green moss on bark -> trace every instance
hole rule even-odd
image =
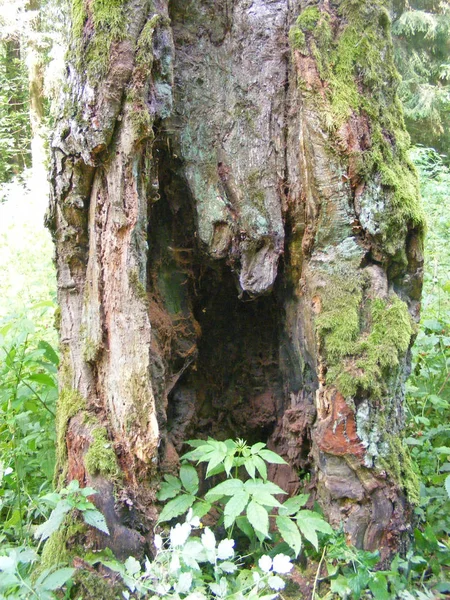
[[[305,33],[314,29],[321,17],[321,14],[317,7],[308,7],[297,17],[295,25],[290,29],[289,36],[290,42],[292,47],[301,51],[306,49],[306,38]]]
[[[72,0],[71,10],[72,28],[72,34],[73,38],[77,40],[81,39],[83,35],[84,27],[87,17],[87,13],[84,0]]]
[[[58,480],[54,483],[58,483],[60,473],[64,470],[67,457],[66,436],[67,428],[69,420],[79,412],[86,409],[86,401],[78,391],[68,388],[63,388],[60,392],[57,405],[56,420],[56,463],[55,476]]]
[[[404,490],[410,503],[414,505],[418,505],[420,500],[420,480],[415,470],[409,451],[400,438],[393,435],[386,435],[387,450],[384,456],[379,461],[382,467],[389,473],[400,488]]]
[[[138,298],[142,300],[148,306],[148,298],[146,290],[144,285],[140,280],[138,271],[135,269],[131,269],[128,274],[128,277],[130,285],[133,290]]]
[[[116,583],[114,583],[110,577],[104,576],[98,573],[84,569],[85,570],[78,570],[73,578],[74,582],[74,587],[77,593],[77,598],[83,598],[83,600],[122,600],[123,598],[122,591],[123,587]]]
[[[104,427],[98,427],[92,431],[93,440],[84,458],[84,462],[87,472],[91,475],[102,475],[113,481],[120,479],[120,471],[117,462],[117,458],[111,442],[108,438],[107,432]]]
[[[359,389],[371,394],[373,398],[382,399],[387,390],[387,384],[390,374],[394,373],[410,344],[413,328],[407,305],[394,294],[388,301],[378,299],[367,301],[363,310],[364,279],[356,275],[347,279],[332,278],[322,296],[322,313],[317,317],[316,325],[318,334],[324,346],[327,365],[327,382],[336,386],[343,396],[349,399],[357,395]]]
[[[370,140],[366,141],[368,148],[352,158],[358,166],[358,175],[362,181],[376,181],[380,186],[379,195],[383,197],[384,205],[377,233],[381,235],[384,246],[388,253],[395,254],[404,242],[407,224],[423,231],[425,227],[425,218],[419,199],[419,190],[417,174],[408,156],[409,140],[404,124],[402,108],[397,96],[399,77],[394,65],[390,32],[390,22],[385,0],[378,0],[369,3],[341,0],[338,4],[339,25],[331,13],[310,6],[301,13],[290,35],[291,45],[303,54],[314,57],[322,84],[320,88],[303,82],[302,86],[311,103],[316,105],[321,115],[324,128],[329,131],[331,139],[335,139],[333,151],[341,152],[340,128],[354,116],[368,118],[370,125]]]
[[[89,15],[84,0],[72,0],[72,42],[79,68],[84,68],[89,78],[93,80],[99,77],[104,76],[108,68],[111,43],[123,39],[125,35],[125,17],[123,8],[124,0],[93,0],[89,4]],[[84,35],[85,22],[90,15],[94,28],[94,34],[87,39]]]
[[[75,541],[77,536],[86,532],[86,525],[82,523],[77,523],[69,525],[69,517],[66,517],[60,528],[49,537],[44,546],[39,567],[39,571],[36,571],[36,574],[59,565],[68,564],[71,558],[77,555],[83,555],[84,551]]]

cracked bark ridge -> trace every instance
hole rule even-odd
[[[331,66],[326,79],[310,17],[324,33],[332,55],[352,23],[340,4],[279,0],[127,1],[123,3],[124,32],[108,45],[105,77],[89,77],[89,64],[68,62],[68,80],[52,142],[52,193],[48,222],[55,238],[61,325],[61,397],[79,399],[59,406],[59,479],[76,478],[102,490],[100,504],[114,533],[114,540],[97,539],[122,556],[124,549],[137,555],[149,538],[155,517],[154,494],[160,473],[176,471],[184,439],[197,436],[244,437],[251,442],[262,440],[289,460],[291,467],[271,468],[271,476],[291,494],[300,488],[299,471],[311,470],[318,498],[334,525],[343,522],[350,541],[368,549],[380,549],[384,557],[398,549],[410,518],[411,504],[405,493],[406,466],[388,460],[401,434],[403,389],[413,331],[410,315],[417,320],[421,283],[421,226],[397,206],[396,186],[376,161],[379,135],[384,152],[400,153],[400,135],[384,127],[380,136],[374,118],[355,105],[337,119],[329,92],[338,77]],[[95,3],[83,2],[81,40],[73,39],[72,55],[96,41]],[[390,66],[389,38],[380,12],[380,54]],[[374,90],[362,80],[347,81],[363,98]],[[390,91],[375,97],[389,108],[396,103],[394,82]],[[394,164],[398,174],[408,167],[400,156]],[[295,20],[310,9],[309,20]],[[385,233],[395,223],[395,238]],[[351,78],[359,69],[356,59]]]

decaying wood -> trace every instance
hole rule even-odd
[[[59,300],[61,308],[61,390],[76,390],[84,402],[64,422],[61,475],[99,486],[113,499],[112,482],[117,500],[109,519],[116,531],[124,508],[120,498],[134,498],[134,524],[123,529],[126,548],[144,543],[154,517],[154,492],[161,472],[177,471],[183,440],[196,436],[243,437],[252,442],[262,440],[289,460],[291,467],[273,469],[272,476],[292,494],[300,488],[299,471],[310,470],[318,499],[334,525],[342,522],[352,543],[387,554],[398,549],[412,509],[403,485],[383,460],[388,448],[384,434],[368,431],[368,423],[379,429],[378,411],[385,412],[387,428],[398,438],[402,427],[402,390],[411,335],[399,351],[399,364],[383,370],[386,389],[376,395],[367,383],[347,397],[330,377],[332,350],[325,333],[336,326],[324,324],[347,277],[361,298],[355,309],[360,316],[360,349],[371,334],[370,308],[375,299],[396,307],[400,301],[417,320],[421,275],[420,227],[405,218],[393,251],[374,226],[367,194],[373,188],[373,213],[390,189],[372,173],[361,176],[358,159],[374,149],[371,120],[361,111],[354,111],[333,134],[325,128],[321,108],[329,87],[310,52],[289,47],[289,31],[306,5],[319,7],[338,36],[344,17],[327,3],[286,0],[124,1],[125,34],[111,43],[105,76],[89,78],[87,65],[69,62],[67,90],[52,141],[52,199],[48,220],[56,241]],[[111,473],[89,472],[84,462],[98,428],[106,431],[121,474],[113,483]],[[95,34],[94,3],[84,2],[85,19],[79,42],[86,48]],[[342,358],[342,370],[361,378],[365,370],[349,350]]]

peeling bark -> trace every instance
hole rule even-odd
[[[160,473],[176,471],[184,440],[194,436],[237,437],[265,441],[291,464],[271,470],[274,479],[292,494],[300,488],[299,470],[312,472],[312,486],[332,523],[343,523],[350,541],[388,556],[400,547],[411,516],[414,487],[408,473],[408,456],[401,448],[403,387],[421,290],[421,220],[413,174],[406,159],[404,133],[396,95],[386,11],[380,1],[368,11],[362,4],[271,0],[200,1],[130,0],[120,4],[126,29],[116,38],[95,13],[97,3],[74,0],[74,38],[66,93],[52,143],[52,197],[48,220],[56,242],[59,300],[61,307],[61,390],[76,390],[85,403],[74,411],[60,406],[60,478],[75,478],[100,488],[106,517],[115,533],[113,550],[138,553],[148,539],[155,518],[154,495]],[[379,65],[375,74],[363,71],[365,55],[352,55],[344,87],[354,91],[350,102],[336,106],[343,69],[338,51],[357,25],[378,40]],[[106,60],[102,79],[79,59],[82,50],[92,62],[94,44],[101,32]],[[113,451],[114,469],[107,458],[91,460],[96,437],[106,435]],[[394,132],[385,117],[374,118],[375,108],[400,119]],[[413,191],[406,199],[391,173],[401,176]],[[324,42],[335,62],[328,63],[320,54]],[[394,446],[402,464],[391,462]]]

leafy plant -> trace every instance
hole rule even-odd
[[[301,552],[303,537],[318,550],[318,532],[331,533],[331,527],[318,513],[303,508],[308,500],[308,495],[304,494],[289,499],[283,504],[275,497],[285,495],[285,491],[267,479],[267,469],[266,462],[285,465],[285,460],[275,453],[267,449],[265,443],[258,443],[250,446],[243,440],[232,440],[220,441],[209,439],[207,441],[193,440],[186,442],[194,449],[184,455],[183,459],[199,463],[206,463],[206,478],[225,473],[226,479],[208,490],[202,499],[197,496],[200,487],[197,471],[191,464],[182,464],[179,478],[167,474],[158,495],[160,501],[169,500],[161,512],[159,522],[169,521],[179,516],[191,507],[195,516],[202,517],[214,508],[218,509],[221,515],[219,523],[223,525],[231,538],[235,524],[249,539],[253,549],[274,537],[270,532],[270,519],[274,519],[279,534],[296,556]],[[243,470],[247,476],[246,482],[238,477]],[[276,509],[278,513],[271,513],[272,509]]]
[[[0,532],[0,539],[18,540],[22,544],[29,534],[32,521],[43,516],[37,499],[44,490],[49,489],[54,467],[54,417],[57,394],[56,373],[59,360],[57,354],[51,344],[41,337],[42,333],[36,329],[33,321],[26,317],[18,317],[5,320],[0,328],[0,511],[2,525]],[[42,303],[35,306],[34,311],[39,315],[52,308],[52,304]]]
[[[75,571],[73,568],[63,568],[55,570],[44,570],[36,580],[31,579],[32,568],[39,558],[35,551],[29,548],[13,548],[8,550],[5,554],[0,554],[0,592],[3,597],[25,598],[27,599],[36,598],[40,600],[49,600],[55,598],[54,591],[60,589],[71,578]]]
[[[218,599],[269,600],[277,598],[278,594],[273,592],[284,588],[284,580],[279,576],[289,572],[293,567],[288,556],[278,553],[273,559],[266,555],[261,557],[257,566],[250,570],[243,567],[243,560],[234,553],[234,539],[225,539],[218,542],[213,531],[206,526],[199,537],[191,534],[200,526],[200,521],[190,508],[184,523],[172,527],[168,536],[164,540],[160,535],[155,536],[156,555],[153,561],[146,559],[143,567],[135,558],[129,557],[124,564],[114,560],[105,560],[99,557],[93,558],[93,563],[100,561],[106,566],[120,574],[129,591],[137,598],[146,597],[178,600],[182,598],[189,600],[207,600],[213,597]],[[130,593],[124,592],[124,598],[131,598]]]
[[[62,489],[58,492],[53,492],[46,495],[41,499],[54,507],[48,520],[38,526],[35,532],[35,538],[44,541],[57,531],[63,522],[65,517],[70,511],[75,510],[80,512],[85,523],[96,528],[109,535],[109,531],[103,514],[87,498],[92,495],[97,494],[96,490],[90,487],[80,488],[78,480],[72,480],[67,487]]]

